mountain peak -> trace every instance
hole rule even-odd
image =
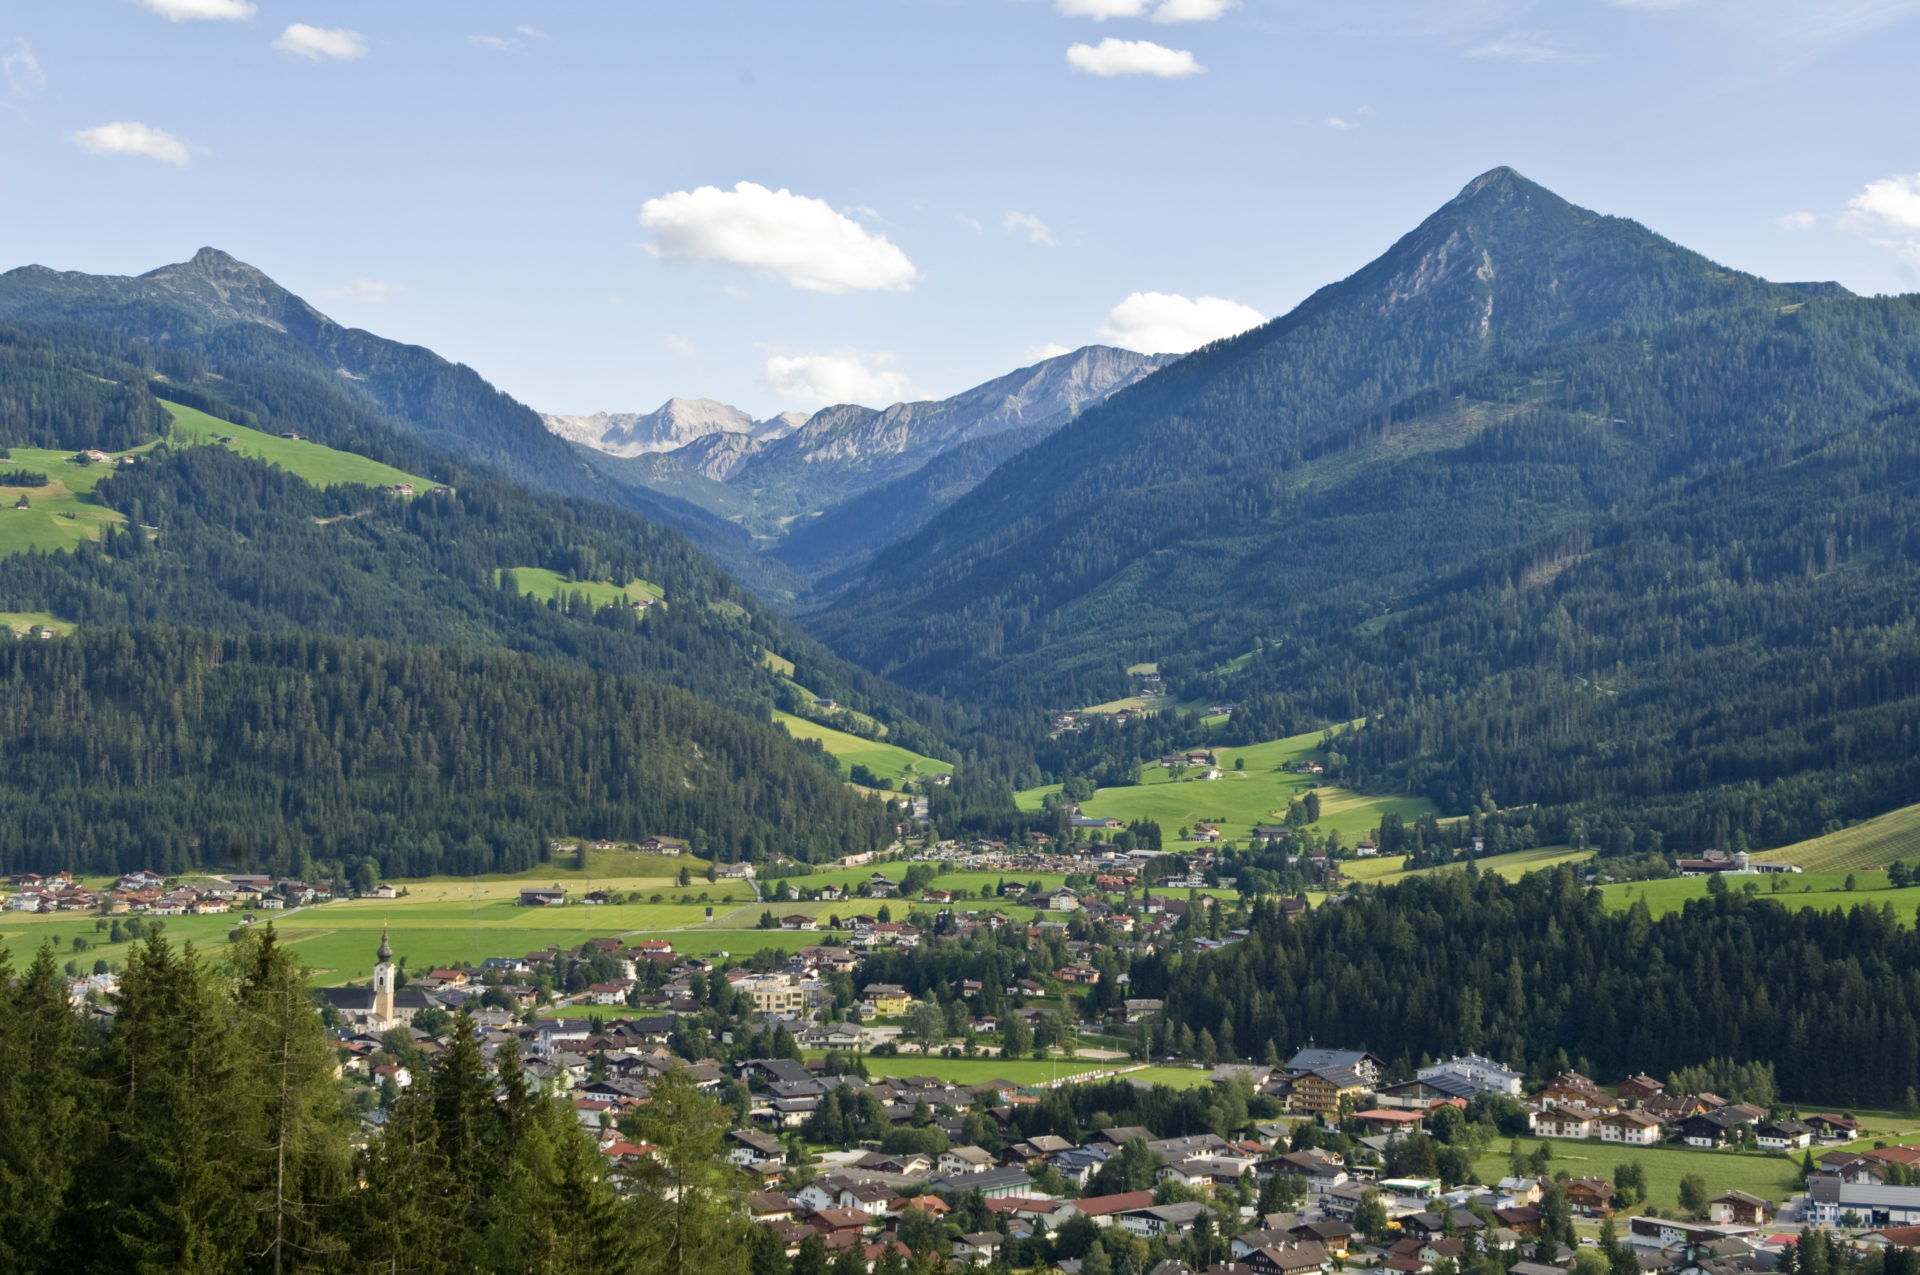
[[[200,306],[212,317],[253,321],[283,332],[300,334],[305,339],[331,320],[277,283],[267,273],[217,248],[206,246],[198,250],[190,260],[163,266],[138,276]]]

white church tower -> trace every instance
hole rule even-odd
[[[374,997],[372,1015],[375,1022],[375,1030],[385,1030],[395,1024],[395,989],[396,969],[387,933],[383,926],[382,940],[376,954],[377,962],[373,972]]]

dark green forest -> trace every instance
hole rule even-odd
[[[894,833],[885,804],[859,797],[773,727],[656,683],[495,650],[407,646],[306,634],[219,635],[159,627],[82,631],[69,640],[0,643],[0,756],[0,866],[13,873],[32,867],[103,873],[146,867],[171,874],[196,864],[305,875],[313,862],[374,858],[388,876],[517,871],[544,860],[553,835],[690,837],[697,851],[731,861],[786,852],[813,859],[884,847]]]
[[[1430,1057],[1473,1051],[1509,1060],[1543,1079],[1568,1065],[1609,1083],[1639,1071],[1663,1076],[1712,1058],[1771,1061],[1780,1092],[1804,1101],[1897,1108],[1920,1099],[1913,1089],[1920,1070],[1920,929],[1888,908],[1793,909],[1736,891],[1686,903],[1685,910],[1652,920],[1643,902],[1613,913],[1565,867],[1508,883],[1493,874],[1443,873],[1372,891],[1289,922],[1268,901],[1255,904],[1248,939],[1215,952],[1155,954],[1132,961],[1130,995],[1165,999],[1167,1033],[1208,1032],[1223,1056],[1287,1056],[1309,1042],[1370,1050],[1405,1071]]]

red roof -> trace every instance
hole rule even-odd
[[[1072,1202],[1076,1209],[1089,1216],[1102,1216],[1151,1206],[1153,1202],[1153,1191],[1139,1191],[1085,1198]]]

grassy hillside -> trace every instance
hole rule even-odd
[[[1899,922],[1911,926],[1920,905],[1920,887],[1890,888],[1884,872],[1870,869],[1848,870],[1833,869],[1778,876],[1741,875],[1725,878],[1731,889],[1751,892],[1791,908],[1846,909],[1861,905],[1875,906],[1891,905]],[[1637,900],[1644,899],[1655,917],[1681,910],[1687,900],[1707,897],[1710,877],[1699,876],[1603,886],[1604,899],[1610,910],[1624,910]],[[1845,882],[1851,875],[1856,887],[1848,891]]]
[[[1582,863],[1591,858],[1591,852],[1575,851],[1566,845],[1541,847],[1481,858],[1476,862],[1479,870],[1497,874],[1508,880],[1516,880],[1529,872],[1555,867],[1564,863]],[[1354,859],[1341,865],[1344,874],[1354,880],[1390,885],[1413,876],[1460,869],[1450,864],[1409,870],[1404,868],[1404,858]]]
[[[434,481],[371,459],[306,440],[292,440],[225,421],[193,408],[165,401],[161,404],[174,420],[169,440],[176,446],[195,445],[225,446],[239,454],[280,467],[314,485],[323,487],[351,483],[375,487],[412,486],[414,495],[430,491]]]
[[[1323,806],[1319,826],[1325,831],[1338,831],[1348,846],[1365,837],[1389,810],[1410,821],[1434,809],[1425,799],[1369,796],[1322,784],[1304,772],[1285,768],[1310,756],[1323,740],[1319,731],[1242,747],[1217,749],[1221,779],[1206,781],[1199,767],[1176,773],[1153,764],[1142,768],[1138,786],[1100,789],[1080,806],[1089,817],[1156,820],[1170,838],[1179,827],[1206,821],[1220,826],[1226,839],[1245,841],[1255,826],[1282,821],[1291,802],[1316,785]],[[1038,808],[1038,790],[1030,790],[1017,798],[1025,808]]]
[[[647,597],[658,603],[664,599],[664,590],[648,581],[636,579],[621,585],[602,580],[579,581],[557,571],[535,567],[516,566],[498,569],[493,573],[496,584],[509,569],[521,594],[539,600],[559,599],[563,601],[577,594],[584,595],[589,604],[597,608],[616,602],[635,602]]]
[[[47,475],[45,487],[0,486],[0,556],[23,553],[31,549],[47,552],[69,549],[83,540],[99,540],[104,525],[125,523],[124,515],[101,504],[94,491],[99,483],[117,470],[113,463],[76,463],[70,450],[10,447],[10,460],[0,461],[0,471],[20,470]],[[114,454],[141,454],[151,448],[150,444]],[[23,510],[15,506],[24,496],[29,507]]]
[[[1920,857],[1920,805],[1904,807],[1828,835],[1762,853],[1761,858],[1796,864],[1809,869],[1838,869],[1885,866],[1894,862]]]
[[[774,712],[773,719],[796,738],[817,740],[827,752],[837,758],[849,771],[853,765],[865,765],[877,777],[898,782],[904,778],[923,778],[931,774],[952,773],[953,765],[880,741],[866,739],[784,712]]]

